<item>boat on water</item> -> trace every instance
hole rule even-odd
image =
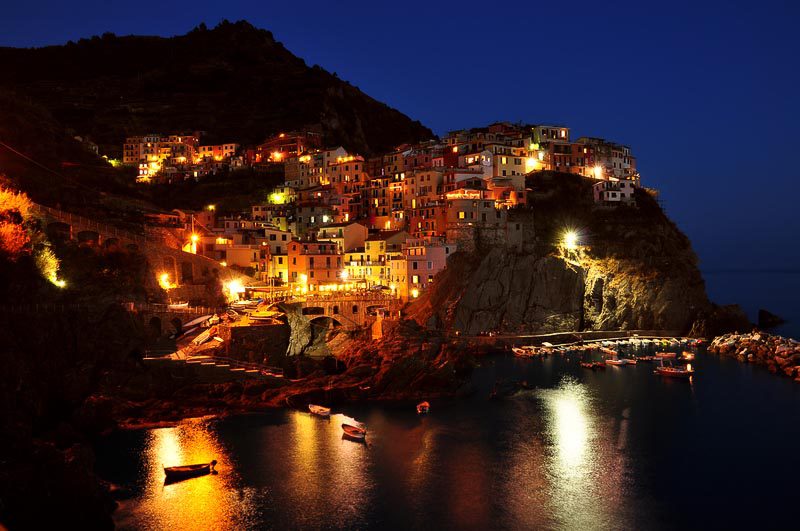
[[[637,363],[637,359],[635,358],[620,358],[620,360],[625,362],[626,365],[636,365]]]
[[[605,364],[601,362],[581,362],[580,365],[581,367],[592,370],[605,369]]]
[[[680,357],[681,360],[686,361],[693,361],[695,358],[695,354],[691,352],[687,351],[683,351]]]
[[[676,353],[672,352],[657,352],[655,355],[656,358],[661,359],[672,359],[676,358]]]
[[[318,405],[312,404],[308,404],[308,408],[311,413],[318,416],[325,417],[330,417],[331,412],[330,408]]]
[[[600,351],[611,356],[615,357],[619,354],[618,353],[617,351],[607,347],[602,347],[601,346]]]
[[[695,371],[690,364],[684,367],[664,366],[656,367],[654,373],[661,376],[677,378],[689,378],[693,376]]]
[[[215,459],[210,462],[206,463],[168,467],[164,467],[167,482],[173,482],[200,476],[207,475],[213,472],[217,462]]]
[[[607,365],[614,366],[623,366],[627,364],[626,360],[622,359],[614,358],[609,358],[605,360],[605,364]]]
[[[535,347],[512,347],[512,351],[516,357],[532,357],[536,354]]]
[[[364,427],[356,426],[345,423],[341,425],[345,437],[355,441],[361,442],[365,441],[366,434],[366,430]]]
[[[416,405],[416,407],[417,413],[421,415],[426,414],[428,413],[430,409],[430,405],[428,401],[424,401]]]

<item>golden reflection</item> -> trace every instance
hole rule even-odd
[[[195,420],[170,428],[155,429],[148,432],[144,450],[145,483],[142,497],[130,513],[122,515],[122,520],[117,522],[121,528],[127,527],[130,522],[148,522],[152,528],[165,529],[221,529],[235,527],[252,513],[255,504],[248,492],[238,492],[233,487],[233,469],[227,458],[227,453],[205,420]],[[208,462],[214,459],[218,461],[218,475],[203,476],[165,485],[164,467]]]
[[[341,423],[354,423],[352,418],[337,414],[331,415],[330,419],[323,419],[304,412],[291,412],[288,417],[294,438],[286,449],[286,455],[279,458],[287,460],[286,476],[281,479],[287,498],[298,506],[304,507],[295,524],[301,527],[316,526],[328,516],[331,507],[337,507],[337,517],[357,519],[366,500],[365,496],[367,477],[365,469],[369,453],[366,445],[342,439]],[[368,432],[367,441],[371,440]]]
[[[610,429],[599,421],[592,399],[585,387],[574,380],[565,380],[559,388],[541,391],[540,396],[545,407],[545,433],[551,446],[548,452],[547,476],[549,481],[551,513],[557,525],[573,528],[606,528],[620,523],[620,504],[624,504],[622,479],[626,465],[624,454],[617,451],[617,445],[625,443],[627,436],[627,422],[613,423]]]

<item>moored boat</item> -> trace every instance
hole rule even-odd
[[[654,373],[662,376],[678,378],[688,378],[694,375],[694,371],[691,367],[691,365],[687,365],[686,367],[682,367],[664,366],[656,367]]]
[[[206,475],[212,473],[217,462],[215,459],[207,463],[169,467],[164,467],[167,482],[171,482]]]
[[[601,346],[600,351],[611,356],[617,356],[618,352],[617,351],[607,347],[602,347]]]
[[[673,359],[676,357],[676,353],[672,352],[657,352],[655,355],[656,358],[661,359]]]
[[[620,361],[624,361],[626,365],[636,365],[637,363],[637,359],[633,358],[620,358]]]
[[[350,425],[351,424],[342,423],[342,428],[345,437],[353,440],[361,442],[365,441],[366,433],[366,429],[362,427]]]
[[[329,417],[331,412],[330,408],[318,405],[312,404],[308,404],[308,408],[311,413],[323,417]]]
[[[607,365],[616,366],[622,366],[626,365],[626,361],[622,359],[613,358],[609,358],[605,360],[605,364]]]
[[[417,413],[423,415],[421,414],[426,414],[428,413],[430,409],[430,405],[428,401],[424,401],[416,405],[416,407]]]

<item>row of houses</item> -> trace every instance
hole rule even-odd
[[[242,157],[246,164],[279,164],[284,168],[285,182],[245,212],[220,218],[212,207],[196,216],[195,240],[191,249],[232,266],[247,268],[267,285],[287,286],[301,292],[349,289],[386,289],[402,298],[415,298],[432,284],[454,251],[474,244],[477,238],[511,246],[522,245],[533,228],[524,214],[529,194],[526,178],[531,172],[549,170],[571,173],[595,180],[593,197],[598,204],[609,205],[634,202],[634,190],[640,184],[635,161],[628,147],[596,138],[581,137],[572,142],[569,128],[558,126],[524,126],[500,123],[487,127],[449,132],[443,139],[402,146],[382,156],[367,158],[339,147],[323,148],[319,138],[310,134],[293,133],[278,135],[253,150],[228,151],[229,158]],[[193,153],[214,153],[198,145]]]

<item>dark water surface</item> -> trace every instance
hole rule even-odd
[[[176,529],[334,528],[521,529],[795,528],[800,475],[796,453],[800,439],[800,386],[759,368],[701,353],[695,363],[698,374],[692,382],[660,379],[650,363],[593,372],[578,367],[578,355],[524,361],[500,354],[475,373],[476,393],[468,399],[432,402],[431,415],[418,418],[412,405],[349,405],[328,421],[301,412],[275,411],[221,420],[189,421],[177,427],[115,434],[98,443],[98,469],[103,478],[131,488],[134,494],[115,514],[121,528]],[[213,460],[220,461],[219,474],[164,486],[162,466]],[[497,378],[525,379],[536,388],[502,400],[488,400],[488,393]],[[340,424],[352,416],[369,425],[369,446],[342,440]]]

